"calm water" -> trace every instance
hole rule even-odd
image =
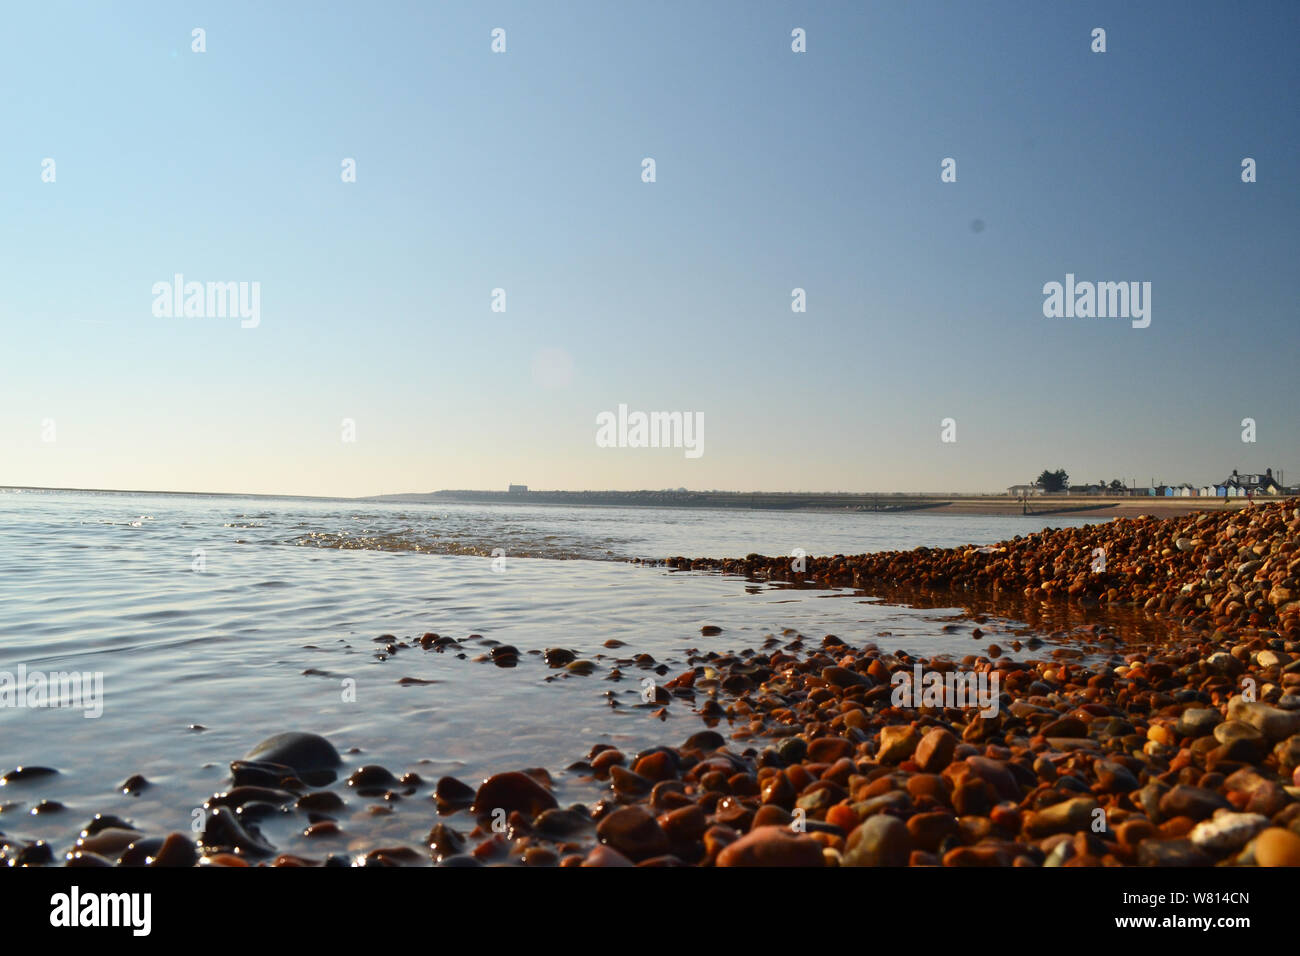
[[[228,781],[228,764],[272,732],[307,729],[330,737],[351,767],[378,762],[395,773],[414,770],[430,783],[446,772],[471,782],[493,771],[542,765],[577,797],[583,785],[562,771],[600,741],[628,748],[682,740],[704,724],[677,702],[664,723],[639,704],[639,670],[624,664],[625,680],[608,680],[615,658],[645,652],[680,673],[689,648],[740,650],[786,630],[925,654],[982,652],[965,627],[944,629],[962,610],[888,606],[864,594],[762,587],[741,579],[637,566],[624,558],[805,552],[811,555],[991,542],[1042,528],[1040,518],[502,506],[424,506],[216,497],[0,492],[0,670],[102,672],[103,715],[91,720],[74,710],[0,707],[0,772],[21,764],[54,766],[59,776],[0,788],[0,832],[50,839],[61,850],[94,812],[118,812],[152,831],[188,829],[192,810]],[[381,818],[351,797],[337,843],[303,845],[299,821],[265,821],[262,829],[279,847],[310,854],[419,840],[434,820],[426,789]],[[461,639],[473,634],[519,647],[520,665],[508,670],[477,659],[489,647],[467,642],[463,655],[406,648],[382,660],[377,636],[417,637],[428,630]],[[564,646],[601,665],[586,678],[548,669],[534,650]],[[122,795],[116,787],[137,772],[153,783],[138,797]],[[67,804],[63,812],[32,816],[29,809],[43,797]],[[1000,618],[984,626],[994,636],[1021,623]],[[702,638],[705,623],[724,627],[721,637]],[[1052,519],[1054,525],[1085,524],[1084,519]],[[629,646],[607,651],[611,637]]]

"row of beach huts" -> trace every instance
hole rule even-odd
[[[1217,483],[1199,486],[1188,483],[1164,484],[1153,482],[1147,486],[1128,486],[1117,480],[1107,483],[1068,486],[1068,495],[1082,495],[1116,497],[1250,497],[1258,495],[1275,496],[1300,493],[1300,488],[1286,488],[1270,469],[1260,474],[1240,474],[1234,469],[1230,476]],[[1045,493],[1040,485],[1011,485],[1007,490],[1008,495],[1015,497],[1036,496]]]

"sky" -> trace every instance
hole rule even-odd
[[[996,492],[1061,466],[1072,479],[1201,484],[1270,467],[1300,481],[1300,329],[1296,289],[1300,231],[1300,3],[964,3],[911,2],[379,3],[23,4],[6,9],[0,69],[0,485],[355,496],[468,488],[868,491]],[[1044,286],[1075,281],[1150,283],[1150,326],[1115,317],[1046,317]],[[599,446],[596,418],[623,405],[631,412],[675,411],[704,422],[700,449]],[[259,284],[257,316],[164,314],[155,288],[180,273],[186,282]],[[1255,183],[1241,181],[1245,157],[1255,160]]]

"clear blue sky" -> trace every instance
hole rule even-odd
[[[902,3],[167,3],[11,5],[0,40],[0,343],[0,484],[355,495],[470,487],[876,490],[997,490],[1061,465],[1074,477],[1204,482],[1270,466],[1300,480],[1300,320],[1296,288],[1300,225],[1300,3]],[[1042,286],[1070,272],[1082,280],[1152,282],[1152,322],[1044,318]],[[260,326],[244,330],[235,318],[155,318],[151,287],[178,272],[188,280],[261,282]],[[595,447],[596,415],[618,407],[703,413],[705,452]],[[957,159],[958,182],[940,183],[942,158]],[[807,289],[808,313],[791,313],[792,288]],[[1258,421],[1258,443],[1241,443],[1242,418]],[[1107,29],[1107,53],[1090,52],[1092,28]],[[1257,160],[1258,183],[1241,183],[1240,161]],[[190,52],[192,28],[206,29],[207,53]],[[492,28],[506,29],[507,53],[490,52]],[[807,53],[790,51],[792,28],[807,30]],[[357,159],[357,183],[340,181],[343,158]],[[642,158],[657,160],[657,183],[641,182]],[[944,417],[957,420],[957,442],[939,441]],[[489,309],[495,287],[507,289],[507,312]],[[355,420],[357,441],[341,442],[342,419]],[[40,181],[45,157],[56,160],[56,182]]]

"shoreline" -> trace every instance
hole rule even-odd
[[[724,621],[704,626],[682,669],[670,669],[631,646],[602,666],[564,647],[530,648],[467,637],[379,635],[383,655],[445,653],[511,669],[533,658],[557,675],[618,681],[649,720],[704,724],[678,745],[663,743],[631,754],[599,742],[562,770],[502,767],[477,784],[446,775],[434,781],[345,758],[347,742],[293,731],[263,741],[231,763],[228,787],[203,801],[204,825],[199,833],[147,833],[116,817],[99,816],[71,848],[0,834],[0,860],[18,865],[439,866],[1124,866],[1300,866],[1300,498],[1241,511],[1111,522],[1030,534],[998,545],[813,558],[796,574],[786,558],[670,559],[664,567],[740,574],[752,580],[811,588],[855,587],[863,595],[918,596],[953,604],[1004,596],[1034,605],[1079,609],[1072,631],[998,633],[1016,659],[987,641],[982,613],[949,625],[978,642],[966,656],[893,654],[862,635],[808,637],[789,629],[730,648]],[[423,847],[396,844],[362,825],[370,800],[427,816],[432,827]],[[278,850],[256,820],[296,820],[319,855]],[[6,774],[29,800],[51,770],[29,765]],[[940,675],[916,697],[896,695],[908,675]],[[1152,622],[1142,637],[1121,628],[1109,610]],[[948,697],[960,680],[980,687],[980,706]],[[583,800],[562,807],[557,795],[577,789]],[[1108,555],[1104,571],[1093,564],[1098,548]]]
[[[1105,519],[1145,515],[1178,516],[1204,511],[1236,511],[1251,505],[1245,498],[1224,499],[1159,497],[1041,496],[1023,501],[1006,495],[950,495],[885,493],[833,494],[709,492],[500,492],[448,491],[431,494],[387,495],[364,499],[369,501],[414,504],[459,503],[536,506],[578,506],[776,511],[847,514],[868,513],[921,515],[928,514],[977,516],[1090,517]],[[1287,500],[1277,497],[1256,499],[1257,504]]]
[[[999,494],[958,494],[743,492],[640,491],[531,491],[520,493],[485,491],[446,491],[349,497],[261,493],[79,488],[0,485],[0,493],[36,493],[227,498],[415,505],[472,504],[548,507],[602,507],[774,511],[831,514],[878,513],[920,515],[928,514],[982,517],[1020,516],[1031,517],[1094,517],[1100,520],[1145,515],[1171,517],[1206,511],[1233,511],[1252,506],[1246,498],[1044,495],[1026,500]],[[1255,505],[1287,500],[1283,497],[1256,497]]]

